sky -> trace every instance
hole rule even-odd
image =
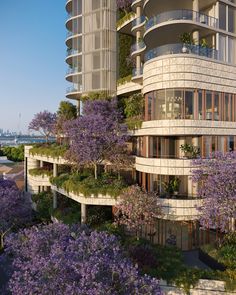
[[[27,132],[29,123],[35,114],[46,109],[52,112],[56,112],[60,101],[65,99],[65,94],[68,84],[65,80],[65,75],[67,67],[65,62],[66,50],[65,40],[66,34],[65,22],[67,16],[65,8],[66,0],[0,0],[0,129],[20,132]]]

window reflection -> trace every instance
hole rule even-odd
[[[231,94],[210,91],[187,89],[167,89],[165,90],[155,91],[146,95],[146,120],[169,120],[178,119],[201,120],[226,121],[235,121],[234,113],[236,108],[236,101],[235,103],[236,96]]]

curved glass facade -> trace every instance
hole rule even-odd
[[[236,94],[223,93],[211,91],[195,89],[165,89],[163,90],[159,90],[148,93],[145,97],[145,121],[156,120],[168,120],[179,119],[202,120],[225,121],[236,121]]]

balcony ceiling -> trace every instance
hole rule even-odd
[[[146,4],[145,8],[145,12],[144,10],[145,16],[146,16],[150,18],[158,14],[166,11],[175,10],[179,10],[183,9],[192,10],[192,1],[186,0],[177,0],[179,1],[173,0],[159,1],[155,0],[151,0]],[[215,3],[216,3],[216,0],[199,0],[200,10],[201,11]]]

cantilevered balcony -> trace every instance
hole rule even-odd
[[[75,86],[71,86],[67,88],[66,93],[66,97],[72,99],[78,100],[79,99],[81,95],[83,90],[82,85],[73,85]]]
[[[146,30],[148,30],[155,26],[165,22],[182,21],[191,21],[211,27],[215,28],[219,28],[219,23],[217,18],[212,17],[202,13],[191,10],[172,10],[174,11],[169,11],[161,13],[148,20],[145,26]]]
[[[197,45],[186,45],[186,46],[180,43],[176,44],[169,44],[157,47],[145,53],[145,62],[154,58],[166,55],[181,54],[191,54],[200,56],[217,60],[219,60],[219,51],[212,48],[205,47]]]
[[[132,27],[131,31],[134,32],[135,30],[139,30],[140,28],[140,27],[144,26],[146,22],[146,17],[144,16],[140,16],[142,17],[139,17],[133,20],[132,23]]]
[[[146,49],[146,46],[144,42],[142,41],[140,41],[136,43],[131,46],[131,56],[134,56],[141,53],[142,52]]]

